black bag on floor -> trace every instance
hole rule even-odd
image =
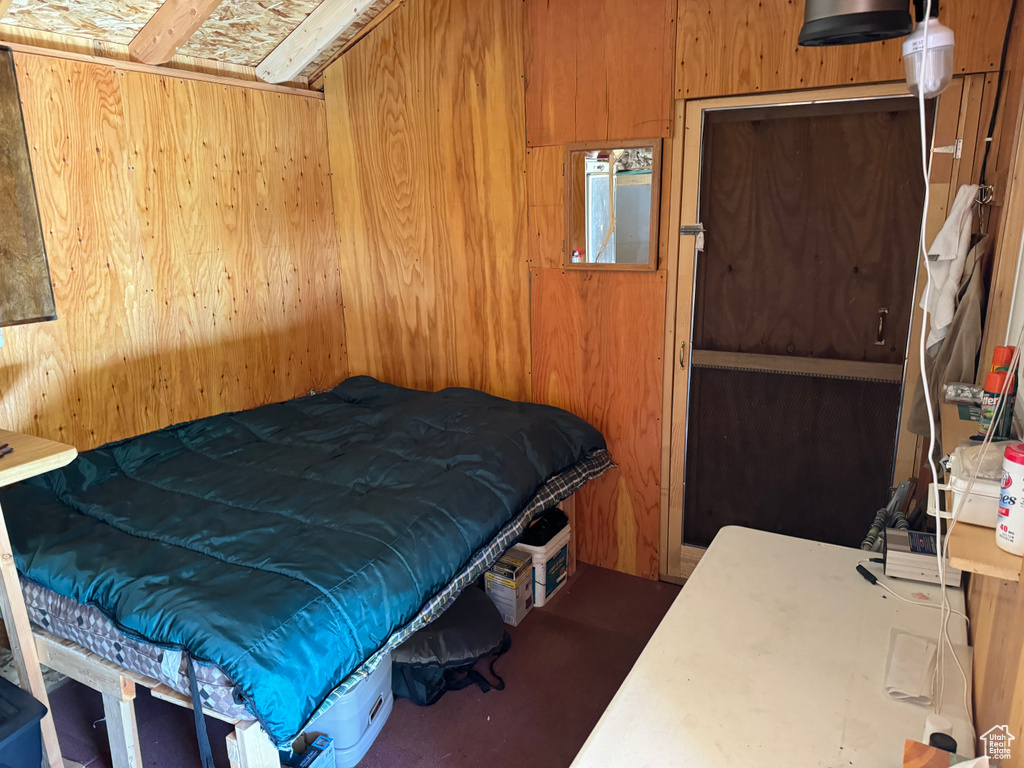
[[[501,614],[484,592],[476,586],[469,586],[439,618],[413,635],[392,653],[392,688],[395,696],[412,700],[416,705],[425,706],[435,703],[446,691],[457,690],[476,684],[485,692],[505,689],[504,681],[494,672],[494,662],[510,648],[511,639],[505,629]],[[473,668],[479,661],[490,657],[490,674],[498,683],[492,683]]]

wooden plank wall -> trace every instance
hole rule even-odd
[[[579,559],[652,579],[658,577],[663,348],[666,272],[639,273],[562,270],[565,219],[563,163],[566,143],[593,140],[659,139],[670,134],[676,0],[604,0],[600,2],[527,0],[524,37],[527,143],[528,248],[532,272],[532,336],[534,399],[576,412],[603,431],[618,467],[579,493],[576,510]],[[662,145],[668,167],[669,142]],[[668,216],[662,216],[662,232],[667,231]]]
[[[676,0],[527,0],[525,44],[527,136],[530,147],[588,141],[669,136],[672,99],[672,64],[675,39]]]
[[[971,578],[968,600],[968,611],[971,621],[971,641],[974,651],[974,690],[975,726],[979,736],[995,726],[1007,725],[1016,739],[1010,760],[999,762],[1000,768],[1021,768],[1024,764],[1024,750],[1015,747],[1024,737],[1024,587],[1017,583],[974,574]]]
[[[666,272],[590,272],[549,268],[534,270],[532,305],[534,398],[584,416],[604,433],[617,467],[586,486],[576,496],[577,549],[580,560],[649,578],[658,577],[659,502],[660,498],[662,363],[660,341],[664,329]]]
[[[1007,725],[1016,738],[1011,760],[1000,763],[1005,768],[1024,768],[1024,749],[1015,745],[1024,744],[1024,585],[973,574],[968,595],[968,611],[971,621],[971,640],[974,647],[974,706],[977,732],[981,735],[996,725]],[[990,158],[989,181],[995,185],[996,202],[993,208],[992,227],[996,242],[996,256],[986,329],[987,342],[982,351],[981,361],[991,360],[991,349],[1002,342],[1009,320],[1009,308],[1018,261],[1019,246],[1024,225],[1024,18],[1018,10],[1012,35],[1004,83],[1003,103],[998,120],[996,136],[1000,139]]]
[[[81,449],[197,417],[282,400],[337,383],[347,371],[323,103],[313,99],[121,71],[111,66],[17,53],[16,63],[59,319],[54,322],[4,329],[5,346],[0,353],[0,425],[69,442]]]
[[[452,385],[476,387],[508,398],[529,399],[530,395],[529,272],[526,250],[525,131],[522,79],[522,3],[517,0],[410,0],[326,71],[325,90],[351,369],[402,385],[431,389]]]
[[[796,44],[803,19],[804,3],[781,0],[679,0],[676,81],[676,98],[695,98],[892,81],[904,78],[900,40],[853,46],[803,49]],[[976,0],[972,2],[941,3],[941,19],[956,33],[955,66],[961,74],[996,71],[1011,0]]]
[[[994,185],[994,197],[990,222],[990,228],[997,246],[993,257],[990,296],[985,325],[986,331],[981,360],[990,360],[995,347],[1003,344],[1009,324],[1014,288],[1014,280],[1018,267],[1019,243],[1024,230],[1024,216],[1012,214],[1011,184],[1017,182],[1014,193],[1024,204],[1024,165],[1021,161],[1020,137],[1024,126],[1024,12],[1018,9],[1007,57],[1001,106],[994,137],[995,141],[989,160],[988,183]],[[979,371],[979,381],[984,374]]]

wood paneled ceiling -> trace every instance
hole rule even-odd
[[[302,81],[313,75],[393,1],[381,0],[9,0],[9,6],[0,0],[0,24],[37,33],[88,40],[99,50],[130,46],[132,58],[152,63],[163,63],[173,54],[252,69],[271,82],[278,71],[289,74],[287,81]],[[160,26],[175,39],[161,46],[150,33]],[[274,71],[258,67],[274,52],[269,62]],[[302,30],[296,31],[315,11],[319,12]],[[307,63],[302,62],[315,50],[315,56]],[[147,44],[140,50],[143,36]]]

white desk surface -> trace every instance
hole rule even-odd
[[[921,740],[926,717],[933,710],[889,699],[882,688],[892,628],[932,638],[937,637],[940,611],[905,604],[865,581],[855,569],[857,561],[878,555],[736,527],[726,527],[718,534],[574,761],[573,768],[606,768],[613,766],[672,768],[745,768],[878,766],[900,766],[905,738]],[[962,703],[964,682],[947,652],[943,714],[955,722],[954,733],[961,755],[973,756],[973,734]],[[924,594],[937,602],[939,587],[881,577],[889,587],[905,597]],[[951,642],[967,645],[966,622],[954,614],[949,623]],[[963,591],[949,590],[952,607],[964,612]],[[880,576],[881,564],[866,565]]]

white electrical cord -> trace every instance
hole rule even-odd
[[[881,577],[877,577],[875,585],[881,588],[897,599],[908,604],[920,607],[940,610],[942,605],[907,598],[897,593],[882,582]],[[957,610],[950,608],[951,612],[956,614],[963,618],[969,626],[970,622],[967,615]],[[858,561],[858,565],[872,564],[873,560],[867,559]]]
[[[924,306],[919,347],[919,360],[929,426],[929,442],[926,447],[928,464],[932,475],[932,486],[928,493],[934,492],[938,485],[938,470],[935,462],[934,451],[937,440],[934,412],[927,374],[926,342],[928,318],[932,287],[931,268],[927,251],[927,225],[930,196],[931,147],[928,141],[924,84],[928,82],[929,55],[928,42],[928,31],[931,15],[932,0],[926,0],[924,9],[922,67],[918,84],[918,97],[922,166],[925,188],[920,230],[919,257],[923,262],[927,276],[923,302]],[[963,679],[965,712],[970,722],[971,710],[968,694],[968,679],[948,637],[948,617],[950,608],[946,590],[945,569],[945,544],[942,533],[941,519],[936,516],[936,533],[940,594],[940,621],[936,660],[937,694],[935,698],[935,712],[940,713],[944,687],[944,654],[947,643]]]

